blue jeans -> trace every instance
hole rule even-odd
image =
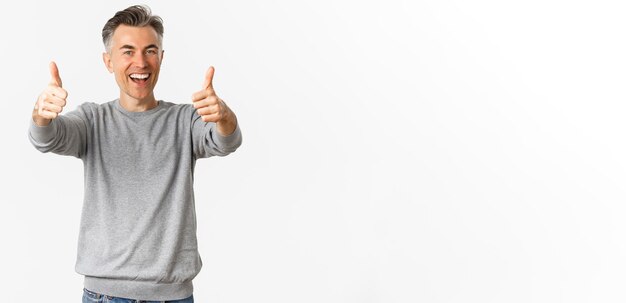
[[[194,303],[193,295],[187,298],[179,300],[165,301],[146,301],[131,299],[114,297],[93,292],[88,290],[84,288],[83,291],[82,303],[143,303],[158,303],[162,302],[173,303]]]

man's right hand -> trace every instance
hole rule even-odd
[[[33,111],[33,121],[40,126],[46,126],[62,112],[63,108],[66,104],[66,99],[68,95],[67,91],[62,88],[62,83],[57,66],[56,66],[55,62],[51,62],[49,66],[50,70],[51,80],[45,90],[39,95]]]

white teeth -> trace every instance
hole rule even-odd
[[[149,74],[131,74],[130,77],[136,79],[144,79],[148,78]]]

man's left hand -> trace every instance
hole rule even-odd
[[[236,124],[236,119],[234,114],[225,103],[225,102],[216,95],[212,82],[215,70],[212,66],[206,71],[205,80],[203,85],[203,89],[193,94],[192,97],[193,105],[197,112],[204,122],[215,122],[218,126],[218,130],[223,135],[227,135],[234,131]]]

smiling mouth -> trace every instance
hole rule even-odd
[[[150,73],[132,73],[134,74],[130,74],[129,77],[131,80],[132,81],[138,84],[143,84],[147,82],[151,75]]]

